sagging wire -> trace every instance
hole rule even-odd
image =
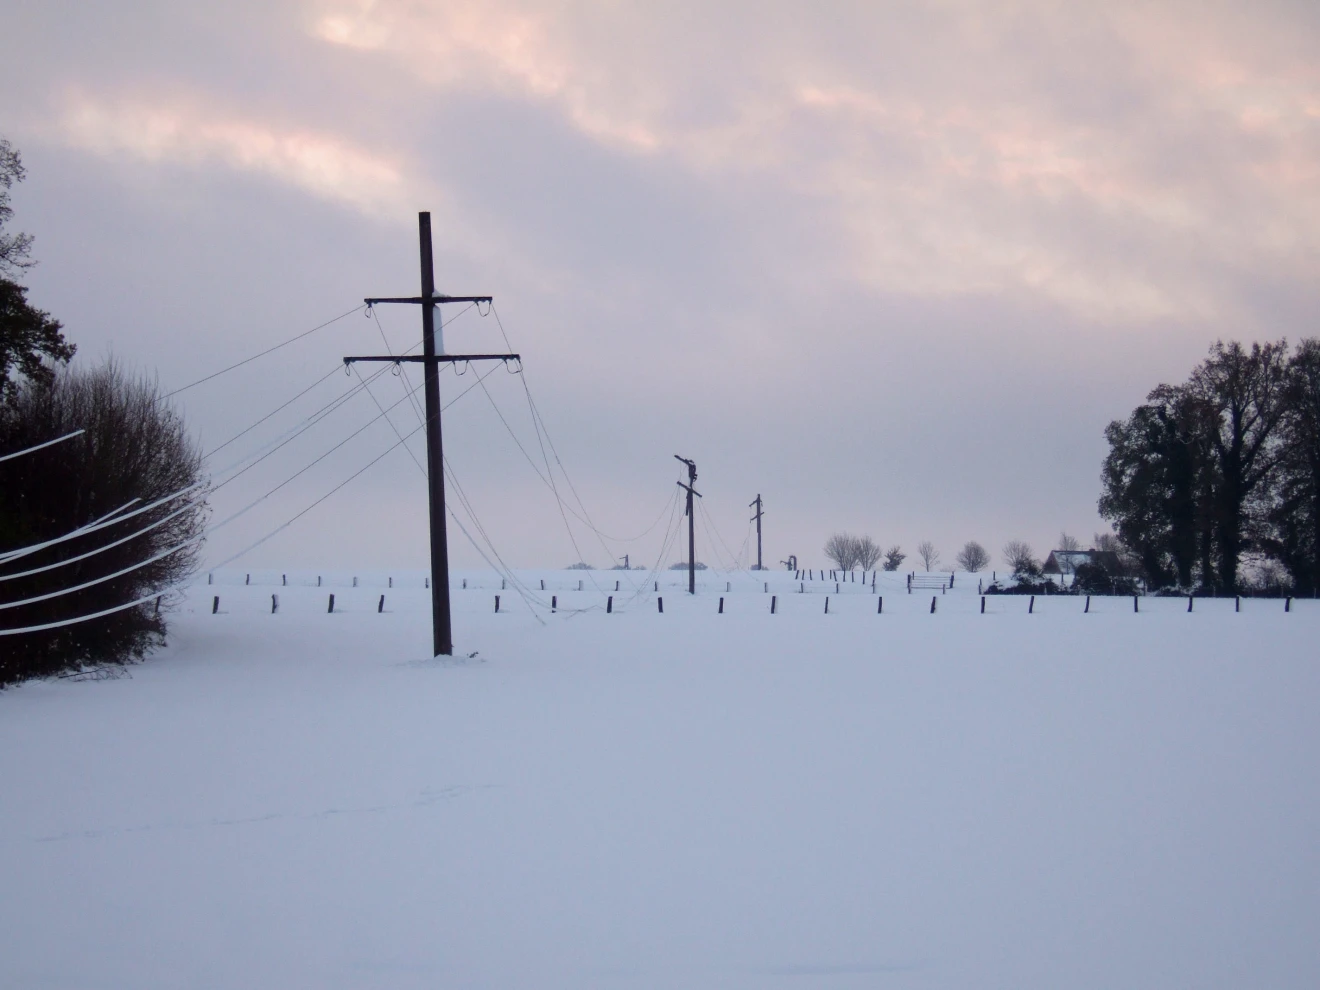
[[[203,455],[204,461],[248,433],[314,389],[333,375],[341,366],[338,362],[330,371],[306,388],[240,432]]]
[[[224,474],[235,468],[241,468],[213,486],[211,491],[217,491],[236,479],[318,424],[348,403],[348,401],[362,389],[363,385],[355,385],[313,413],[281,437],[277,438],[247,457],[236,462],[216,474]],[[367,380],[374,380],[388,369],[383,367]],[[244,465],[244,459],[251,462]],[[259,456],[255,455],[265,449]]]
[[[306,337],[339,321],[354,313],[361,311],[363,307],[360,304],[321,324],[260,352],[175,390],[158,397],[157,401],[162,401],[243,366]]]
[[[24,449],[0,456],[0,462],[11,460],[63,442],[86,433],[85,429],[79,429],[62,436]]]
[[[111,514],[113,518],[102,517],[102,521],[98,521],[55,538],[25,547],[0,553],[0,563],[6,563],[61,543],[87,535],[141,514],[189,493],[205,487],[204,483],[199,482],[187,486],[169,495],[133,510],[119,514],[119,509]]]

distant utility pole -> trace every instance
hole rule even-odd
[[[693,486],[697,477],[695,462],[675,454],[674,457],[687,465],[690,482],[686,485],[680,481],[676,483],[687,492],[686,507],[686,512],[689,522],[689,559],[688,563],[689,577],[689,593],[695,595],[695,550],[693,496],[701,497],[700,493],[696,492]]]
[[[757,541],[757,571],[763,570],[762,561],[762,535],[761,520],[763,515],[762,506],[762,496],[758,493],[755,500],[751,503],[749,503],[749,507],[753,506],[757,509],[752,521],[756,521]]]
[[[630,558],[628,554],[626,554],[621,558],[624,563],[624,569],[630,570]]]
[[[423,356],[347,356],[343,359],[346,366],[356,362],[422,363],[424,367],[431,571],[434,655],[453,655],[450,606],[441,417],[438,377],[439,364],[483,360],[520,360],[519,354],[491,354],[449,355],[436,353],[435,313],[441,303],[465,302],[475,304],[492,302],[491,296],[448,296],[435,292],[430,212],[420,212],[419,217],[419,243],[422,293],[415,297],[368,298],[363,301],[370,307],[380,303],[398,303],[420,305],[422,314]]]

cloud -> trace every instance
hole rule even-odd
[[[198,165],[219,164],[235,170],[262,175],[293,186],[308,194],[372,215],[405,212],[416,197],[415,181],[398,160],[360,148],[342,136],[245,119],[197,103],[99,99],[81,95],[70,98],[58,124],[62,139],[76,148],[106,157],[131,157],[146,161]]]
[[[1130,323],[1243,314],[1229,287],[1242,269],[1261,263],[1302,276],[1305,256],[1320,247],[1316,73],[1302,60],[1269,61],[1288,22],[1253,24],[1247,45],[1234,45],[1235,18],[1221,11],[1199,20],[1134,4],[1088,13],[1047,4],[940,4],[917,9],[839,3],[808,21],[786,4],[619,8],[587,3],[502,2],[435,6],[408,0],[324,0],[313,12],[309,31],[329,44],[386,53],[435,90],[495,90],[555,112],[584,136],[620,153],[652,156],[711,183],[740,182],[772,203],[793,195],[809,208],[821,240],[843,245],[825,260],[874,290],[926,294],[997,292],[1047,298],[1086,318]]]

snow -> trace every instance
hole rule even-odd
[[[1312,987],[1320,984],[1320,780],[1316,779],[1319,603],[1215,600],[1155,599],[1095,599],[1088,615],[1077,598],[988,598],[985,616],[969,575],[947,594],[905,594],[901,575],[881,575],[882,616],[867,583],[795,582],[782,572],[699,575],[699,596],[685,595],[686,573],[661,573],[662,615],[640,572],[519,572],[565,610],[540,622],[491,574],[454,574],[456,658],[429,660],[429,599],[420,574],[325,574],[295,574],[228,572],[200,582],[173,621],[169,647],[116,681],[31,683],[0,694],[0,987],[897,987]],[[601,606],[621,581],[613,615]]]

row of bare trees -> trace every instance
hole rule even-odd
[[[859,568],[866,570],[875,569],[883,558],[885,570],[896,571],[906,557],[899,546],[894,546],[885,551],[870,536],[856,536],[845,532],[832,534],[824,545],[825,555],[841,570]],[[1039,573],[1041,567],[1030,546],[1022,540],[1011,540],[1003,547],[1003,556],[1015,573]],[[992,562],[990,554],[983,545],[976,541],[967,541],[955,556],[955,562],[960,570],[976,573],[984,569]],[[932,541],[927,540],[918,544],[916,552],[925,570],[932,571],[938,567],[942,556]],[[1064,533],[1058,549],[1071,550],[1080,549],[1080,542]]]

